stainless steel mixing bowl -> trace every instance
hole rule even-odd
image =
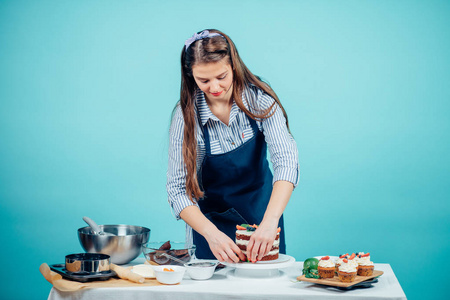
[[[84,250],[89,253],[100,253],[109,255],[111,258],[111,262],[115,264],[126,264],[138,257],[142,250],[142,245],[148,242],[150,235],[150,229],[145,227],[126,225],[98,225],[102,231],[114,234],[115,236],[94,234],[90,226],[79,228],[78,233],[79,240]]]

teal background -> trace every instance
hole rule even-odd
[[[2,267],[2,299],[46,299],[51,287],[37,271],[41,263],[62,263],[66,254],[82,252],[75,230],[84,226],[83,216],[89,216],[100,224],[133,224],[152,228],[151,240],[184,240],[184,222],[174,220],[168,205],[165,187],[170,114],[179,97],[180,79],[180,54],[185,39],[203,28],[217,28],[228,34],[235,42],[243,60],[252,71],[269,81],[287,110],[300,153],[301,179],[285,212],[289,254],[301,261],[311,256],[358,251],[371,252],[372,261],[391,265],[408,299],[443,299],[449,297],[447,264],[450,244],[449,199],[450,1],[241,1],[12,1],[0,0],[0,211]]]

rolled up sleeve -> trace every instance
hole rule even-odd
[[[186,171],[182,153],[183,136],[184,124],[181,109],[178,105],[175,111],[172,121],[169,133],[170,139],[169,146],[169,150],[167,178],[167,182],[166,187],[168,195],[168,201],[172,209],[177,220],[179,220],[181,211],[188,206],[194,205],[199,206],[190,200],[186,193]]]
[[[297,144],[287,128],[286,121],[281,108],[276,103],[271,112],[273,115],[261,122],[266,142],[268,146],[274,174],[273,179],[273,183],[281,180],[290,182],[294,185],[294,189],[298,185],[300,173]],[[274,100],[271,96],[258,89],[257,93],[258,103],[263,109],[271,106]]]

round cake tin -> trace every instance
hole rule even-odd
[[[75,273],[91,274],[95,274],[103,272],[110,272],[110,256],[105,254],[93,253],[78,253],[76,254],[70,254],[65,257],[65,267],[68,272]]]

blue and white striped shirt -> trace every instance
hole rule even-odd
[[[206,126],[210,136],[211,154],[221,154],[234,150],[253,137],[252,127],[245,113],[233,102],[228,126],[221,121],[213,114],[208,106],[203,92],[198,89],[196,98],[198,112],[202,125],[197,124],[197,172],[200,167],[205,156],[205,144],[201,126]],[[294,184],[294,188],[298,184],[299,176],[298,151],[297,146],[287,128],[285,118],[277,103],[272,110],[276,110],[272,116],[257,123],[259,130],[263,132],[269,151],[274,175],[273,182],[280,180],[288,181]],[[176,218],[180,219],[180,212],[188,206],[194,205],[186,194],[186,172],[182,152],[184,129],[184,122],[181,108],[178,104],[175,110],[170,129],[169,162],[167,176],[167,185],[168,199]],[[250,110],[255,113],[271,106],[275,99],[252,84],[249,88],[245,89],[242,96],[244,105],[248,108],[250,103]],[[186,239],[189,244],[191,240],[191,228],[187,225]]]

